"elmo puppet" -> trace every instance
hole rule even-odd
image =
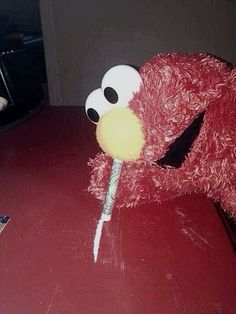
[[[130,66],[124,65],[115,66],[106,72],[101,82],[101,88],[97,89],[90,94],[86,101],[86,112],[90,120],[97,124],[96,131],[97,140],[104,153],[100,153],[88,162],[92,169],[89,190],[98,200],[104,200],[110,173],[112,159],[122,160],[123,164],[115,202],[116,207],[131,207],[147,202],[159,202],[188,193],[204,193],[214,200],[219,201],[224,209],[232,216],[236,217],[236,153],[235,149],[236,137],[236,70],[224,62],[212,56],[201,54],[196,55],[180,54],[159,54],[142,66],[139,72]]]

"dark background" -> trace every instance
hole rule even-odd
[[[40,32],[41,30],[40,12],[39,7],[39,0],[0,0],[0,16],[8,16],[10,24],[14,27],[14,26],[23,32]]]
[[[148,59],[159,52],[208,52],[225,59],[229,62],[236,64],[236,11],[235,2],[228,0],[200,0],[196,1],[184,0],[99,0],[89,0],[85,1],[71,0],[41,0],[42,23],[44,34],[45,50],[48,67],[48,76],[51,105],[82,105],[88,93],[99,85],[102,76],[105,70],[115,64],[124,63],[140,66]]]
[[[102,75],[110,67],[115,64],[123,63],[140,66],[148,59],[159,52],[207,52],[218,56],[236,65],[236,5],[234,0],[201,0],[197,1],[183,0],[99,0],[66,0],[0,0],[0,16],[8,16],[8,28],[12,31],[18,31],[26,33],[39,33],[43,30],[50,99],[51,105],[83,105],[86,97],[90,91],[99,86]],[[2,20],[1,32],[6,25]]]

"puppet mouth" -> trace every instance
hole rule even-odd
[[[168,167],[180,168],[183,163],[187,157],[195,140],[199,134],[204,117],[205,112],[202,112],[194,119],[190,126],[185,129],[181,135],[169,146],[168,150],[164,156],[160,159],[155,162],[160,166],[165,168]]]

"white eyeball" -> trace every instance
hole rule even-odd
[[[142,81],[141,77],[138,71],[130,66],[124,65],[119,65],[113,67],[106,72],[102,79],[101,88],[97,89],[90,93],[86,100],[85,105],[86,114],[91,121],[96,124],[101,116],[107,111],[114,107],[126,107],[129,105],[129,101],[133,98],[134,93],[138,92],[140,88]]]
[[[100,88],[91,92],[87,98],[85,103],[85,107],[86,113],[88,117],[92,122],[96,124],[101,116],[107,111],[111,108],[111,104],[106,100],[101,89],[102,88]]]
[[[134,93],[138,92],[140,88],[142,81],[141,77],[138,71],[130,66],[126,65],[117,65],[108,70],[103,77],[101,86],[103,94],[107,101],[115,106],[124,107],[128,106],[129,101],[133,98]]]

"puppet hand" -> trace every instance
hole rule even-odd
[[[143,192],[145,188],[145,183],[147,186],[147,173],[144,169],[143,162],[137,163],[131,163],[133,162],[126,163],[124,162],[122,166],[121,174],[115,199],[115,205],[118,207],[130,207],[138,204],[142,200],[147,198],[147,193]],[[100,152],[95,158],[90,160],[89,164],[92,168],[89,190],[97,199],[104,201],[108,185],[112,164],[112,159],[105,154]]]
[[[88,190],[88,191],[98,199],[102,201],[104,200],[107,187],[112,163],[112,159],[103,153],[98,153],[94,159],[90,159],[88,165],[92,168],[91,172],[90,183]]]
[[[137,161],[135,162],[123,163],[120,180],[118,186],[115,202],[115,206],[120,207],[131,207],[150,202],[164,200],[171,197],[170,193],[164,190],[158,180],[160,173],[160,168],[144,161]],[[102,153],[97,155],[94,159],[90,160],[89,164],[92,168],[89,190],[97,199],[104,201],[110,174],[112,162],[113,159]]]
[[[236,218],[236,191],[234,187],[229,188],[231,189],[227,188],[220,191],[221,197],[221,205],[223,208],[225,210],[232,216],[235,218]]]

